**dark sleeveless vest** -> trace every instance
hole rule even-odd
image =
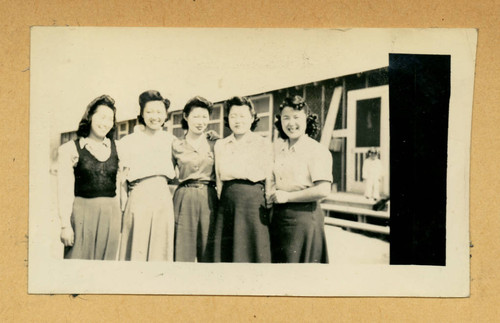
[[[87,198],[102,197],[114,197],[116,194],[116,179],[118,168],[118,157],[114,140],[111,140],[111,153],[109,157],[106,161],[102,162],[97,159],[85,148],[80,148],[80,139],[76,139],[75,142],[79,157],[78,164],[74,167],[75,183],[74,192],[76,196]]]

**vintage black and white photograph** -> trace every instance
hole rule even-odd
[[[469,167],[471,122],[477,30],[469,29],[296,29],[33,27],[31,31],[30,104],[30,195],[29,292],[37,294],[173,294],[200,295],[381,296],[462,297],[469,296]]]

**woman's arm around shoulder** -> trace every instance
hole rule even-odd
[[[123,212],[125,208],[126,203],[128,199],[128,188],[126,180],[128,173],[128,169],[125,165],[124,158],[125,154],[124,149],[124,140],[129,136],[126,136],[120,140],[116,140],[115,143],[119,160],[118,169],[116,180],[116,193],[119,198],[120,208]]]
[[[223,143],[223,140],[217,140],[214,145],[214,153],[215,165],[216,185],[217,193],[219,198],[220,198],[222,189],[222,181],[220,178],[220,153],[221,147]]]
[[[209,130],[205,132],[206,136],[206,137],[209,142],[214,142],[221,138],[217,132],[213,130]]]

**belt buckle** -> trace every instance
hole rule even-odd
[[[198,188],[202,186],[202,184],[198,183],[186,183],[182,186],[189,187]]]

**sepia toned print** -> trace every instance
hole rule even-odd
[[[30,201],[30,293],[107,293],[273,295],[467,296],[468,290],[468,181],[459,181],[468,175],[468,163],[474,56],[475,30],[423,30],[372,29],[343,31],[286,29],[208,30],[123,28],[112,33],[106,28],[34,28],[32,32],[32,135],[32,159],[43,160],[30,168],[31,181],[49,183],[46,190],[33,189]],[[56,167],[58,147],[77,139],[78,118],[87,102],[104,92],[116,101],[116,130],[113,136],[120,161],[135,160],[138,169],[165,158],[163,165],[177,166],[177,173],[153,171],[129,178],[129,193],[118,192],[125,215],[122,219],[119,250],[113,260],[63,260],[63,245],[60,241],[61,224],[57,210],[57,182],[62,176]],[[145,139],[132,148],[127,142],[155,125],[148,120],[141,123],[136,116],[144,113],[136,97],[150,89],[156,89],[169,100],[168,113],[157,130],[165,139],[155,148]],[[132,257],[129,242],[138,235],[134,230],[140,210],[162,204],[171,209],[158,222],[147,220],[148,238],[162,236],[165,256],[147,257],[152,240],[139,249],[140,256]],[[190,99],[197,96],[209,101],[211,107],[202,124],[188,123],[204,142],[198,146],[182,123],[191,115],[182,109]],[[205,209],[198,223],[178,216],[183,208],[182,201],[202,199]],[[423,213],[417,188],[422,187],[434,194],[435,211]],[[198,165],[210,165],[215,172],[196,173],[198,154],[208,155]],[[59,280],[48,281],[40,278],[48,271],[65,271]],[[141,186],[153,180],[161,183],[142,193]],[[51,83],[46,81],[48,68],[58,70]],[[195,54],[191,43],[205,46],[206,52]],[[154,223],[165,223],[165,229],[154,234]],[[50,120],[50,126],[43,130],[36,120]],[[418,175],[435,164],[433,176]],[[68,76],[81,75],[77,82],[63,82]],[[227,102],[235,96],[244,99],[227,107]],[[136,170],[121,173],[122,183]],[[456,166],[451,172],[447,165],[451,159]],[[88,277],[84,285],[75,275]],[[418,282],[409,286],[401,283],[409,280]],[[408,95],[405,88],[419,89]],[[116,60],[105,59],[119,52]],[[194,169],[189,176],[184,165]],[[46,119],[56,111],[58,118]],[[168,150],[168,158],[159,153]]]

